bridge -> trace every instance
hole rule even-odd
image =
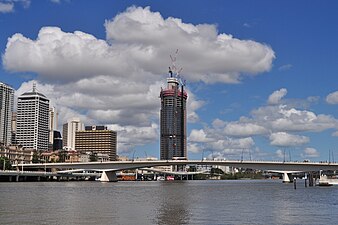
[[[68,178],[85,177],[91,177],[95,178],[100,176],[100,174],[98,173],[89,173],[85,171],[74,171],[70,173],[68,173],[64,171],[56,172],[36,171],[29,171],[9,170],[0,170],[0,176],[5,176],[9,177],[9,181],[12,181],[12,177],[13,179],[14,177],[15,181],[19,181],[19,177],[27,178],[28,177],[36,177],[39,182],[41,177],[55,177],[59,180],[61,178],[65,178],[70,179]]]
[[[146,168],[160,166],[183,165],[209,165],[228,166],[232,167],[254,169],[282,173],[283,175],[283,182],[290,182],[289,175],[296,172],[310,172],[324,170],[338,170],[338,163],[324,162],[291,162],[269,161],[255,161],[233,160],[161,160],[157,160],[155,161],[119,161],[97,162],[73,163],[50,163],[28,164],[22,164],[14,165],[20,168],[31,169],[36,168],[43,169],[62,169],[70,173],[81,170],[90,171],[98,171],[102,172],[100,180],[105,182],[110,181],[117,181],[116,172],[122,170]]]

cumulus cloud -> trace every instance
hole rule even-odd
[[[13,12],[14,10],[14,3],[12,2],[6,3],[0,2],[0,13],[6,13]]]
[[[338,91],[335,92],[331,93],[326,97],[326,99],[327,103],[332,104],[338,104]]]
[[[281,89],[276,91],[271,94],[268,99],[268,104],[274,105],[279,104],[281,100],[287,93],[287,89],[283,88]]]
[[[275,153],[276,157],[282,159],[283,159],[285,155],[284,153],[285,152],[280,149],[278,149]]]
[[[306,147],[301,155],[301,157],[306,158],[312,158],[319,157],[320,155],[320,153],[314,148],[312,148],[308,147],[307,149]]]
[[[226,135],[233,136],[240,136],[238,137],[245,136],[252,136],[257,135],[264,134],[268,131],[264,127],[253,123],[246,123],[236,122],[232,122],[228,124],[225,127],[224,131]]]
[[[213,153],[220,154],[225,157],[226,156],[234,156],[234,155],[238,156],[243,150],[252,149],[255,144],[254,140],[250,137],[230,137],[226,136],[222,133],[222,129],[216,128],[205,128],[203,129],[193,129],[190,134],[188,139],[190,144],[188,150],[191,152],[197,153],[203,151],[212,151]]]
[[[22,7],[27,8],[29,8],[31,1],[29,0],[7,0],[0,2],[0,13],[9,13],[14,12],[15,8],[14,10],[15,5],[19,3]]]
[[[243,74],[250,74],[254,75],[269,70],[275,57],[272,49],[267,45],[249,40],[240,40],[225,34],[219,34],[215,25],[196,25],[185,23],[180,19],[171,17],[164,19],[159,12],[151,12],[149,7],[143,8],[132,7],[105,23],[107,40],[98,39],[92,35],[79,31],[68,33],[57,27],[45,27],[41,29],[36,40],[29,39],[20,34],[16,34],[9,38],[3,60],[5,68],[11,71],[30,71],[38,73],[42,78],[51,80],[55,79],[65,81],[88,77],[94,74],[111,75],[118,77],[123,77],[127,76],[137,78],[140,72],[146,72],[142,74],[142,80],[154,79],[155,74],[161,74],[168,64],[167,56],[173,49],[180,48],[180,64],[184,66],[185,77],[189,82],[200,81],[208,83],[220,82],[229,83],[239,82]]]
[[[60,116],[60,124],[75,116],[89,124],[105,124],[118,129],[120,146],[124,151],[133,145],[140,145],[157,140],[157,128],[160,104],[159,99],[160,88],[166,86],[164,73],[169,63],[169,54],[178,48],[180,52],[177,62],[184,67],[183,77],[188,81],[187,91],[189,96],[187,105],[189,122],[196,122],[200,120],[197,111],[206,103],[196,97],[189,89],[189,82],[221,83],[238,83],[245,76],[253,76],[269,70],[275,57],[273,50],[268,45],[250,40],[240,40],[228,34],[219,33],[215,25],[205,24],[196,25],[187,23],[178,18],[163,18],[159,12],[153,12],[148,8],[132,7],[109,20],[105,21],[106,39],[100,39],[90,34],[81,31],[67,32],[58,27],[41,27],[36,39],[30,39],[19,33],[8,38],[6,49],[2,57],[4,68],[11,72],[32,72],[37,74],[38,89],[47,96],[56,107]],[[18,94],[31,89],[32,81],[21,84]],[[229,140],[218,145],[229,146]]]
[[[338,131],[336,131],[332,133],[332,136],[338,137]]]
[[[291,64],[286,64],[281,66],[277,69],[280,71],[284,71],[289,70],[293,67],[292,66]]]
[[[207,136],[204,130],[202,129],[199,130],[193,129],[190,134],[188,139],[190,140],[188,141],[195,142],[209,142],[213,140],[209,138],[207,138]]]
[[[292,131],[293,132],[309,131],[314,132],[319,132],[327,129],[334,128],[338,128],[338,120],[330,115],[320,114],[316,115],[314,112],[306,110],[300,110],[293,108],[291,108],[286,105],[280,105],[276,106],[264,106],[254,110],[251,112],[252,116],[251,120],[255,121],[259,124],[267,128],[273,132],[283,131],[288,132]]]
[[[270,144],[276,146],[287,147],[296,146],[300,146],[309,142],[310,139],[308,137],[299,135],[295,135],[284,132],[279,132],[277,133],[272,133],[269,138],[270,140]]]

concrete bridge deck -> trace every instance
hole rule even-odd
[[[18,167],[27,169],[32,168],[41,168],[74,169],[78,169],[104,171],[117,171],[129,169],[136,169],[146,167],[166,166],[177,165],[211,165],[228,166],[242,168],[246,168],[262,170],[269,171],[282,171],[291,173],[292,172],[298,172],[302,171],[304,172],[326,170],[338,170],[338,163],[318,162],[291,162],[269,161],[252,161],[230,160],[220,160],[216,161],[212,160],[159,160],[155,161],[119,161],[97,162],[75,163],[51,163],[29,164],[23,164],[13,165]]]

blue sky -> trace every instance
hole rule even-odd
[[[338,87],[338,46],[336,42],[338,38],[338,3],[331,1],[180,1],[33,1],[25,0],[21,1],[1,0],[0,5],[0,49],[2,56],[0,74],[0,80],[11,85],[17,90],[17,94],[30,90],[34,79],[38,89],[49,97],[59,113],[59,125],[74,117],[79,117],[87,124],[105,124],[118,131],[118,153],[129,156],[135,151],[138,157],[149,155],[159,157],[159,125],[158,119],[160,102],[158,98],[160,87],[165,85],[167,67],[171,64],[169,56],[179,49],[177,63],[182,66],[189,93],[188,158],[197,159],[203,156],[234,159],[244,158],[282,160],[286,151],[286,160],[329,160],[329,150],[338,158],[337,140],[338,136]]]

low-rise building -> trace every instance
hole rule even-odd
[[[0,157],[5,157],[9,159],[12,165],[16,164],[25,163],[31,163],[33,158],[33,155],[35,150],[33,149],[25,148],[19,145],[11,145],[7,146],[1,146],[0,151]]]

